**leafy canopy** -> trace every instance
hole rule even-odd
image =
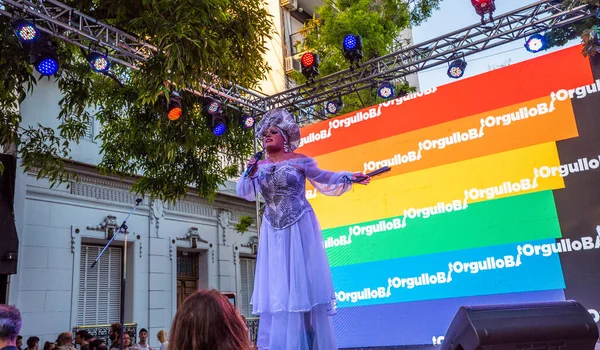
[[[319,72],[322,77],[349,68],[349,62],[343,57],[342,44],[345,36],[349,34],[361,35],[363,43],[363,62],[392,52],[400,48],[400,44],[406,46],[410,44],[409,40],[401,39],[400,35],[403,30],[419,24],[430,16],[434,10],[438,8],[441,0],[330,0],[325,0],[323,5],[316,10],[318,16],[307,22],[301,32],[304,36],[304,42],[291,44],[298,47],[300,51],[309,50],[318,54],[320,58]],[[377,85],[358,93],[342,97],[345,106],[341,113],[347,113],[363,107],[372,105],[380,102],[376,93]],[[397,91],[410,92],[416,90],[405,82],[397,82]],[[300,73],[296,72],[291,75],[298,83],[305,83],[307,79]]]
[[[168,200],[175,200],[185,195],[189,185],[194,185],[200,196],[210,198],[227,178],[237,175],[237,165],[222,167],[223,157],[230,163],[246,158],[251,151],[252,133],[241,129],[238,122],[240,111],[228,110],[229,118],[228,133],[221,137],[212,136],[200,97],[186,92],[182,93],[183,115],[178,121],[169,121],[165,115],[171,89],[165,82],[170,81],[175,89],[189,88],[202,92],[201,81],[210,81],[213,73],[224,80],[252,88],[264,77],[268,67],[263,58],[273,26],[261,0],[230,1],[226,0],[72,0],[65,3],[97,19],[140,37],[158,48],[159,53],[139,65],[139,71],[112,63],[111,74],[121,82],[91,71],[82,50],[64,42],[58,42],[61,71],[54,77],[62,94],[58,118],[60,127],[56,130],[46,125],[23,125],[17,106],[37,83],[37,74],[29,64],[29,52],[18,44],[8,17],[0,16],[0,114],[0,145],[16,145],[26,169],[37,169],[39,177],[48,177],[52,183],[71,181],[74,175],[66,171],[64,159],[69,159],[70,147],[84,136],[91,118],[95,118],[102,125],[97,137],[102,145],[102,161],[99,167],[106,172],[124,175],[143,175],[134,185],[133,191]]]

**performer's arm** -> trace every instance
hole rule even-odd
[[[316,161],[309,157],[305,163],[305,175],[310,182],[317,190],[323,194],[331,196],[338,196],[346,192],[352,188],[352,179],[357,177],[363,174],[355,174],[345,171],[335,172],[319,169]],[[368,183],[368,179],[363,182]]]
[[[255,167],[249,176],[241,175],[236,185],[236,192],[238,196],[243,198],[249,201],[254,201],[258,191],[259,186],[257,176],[256,178],[257,167]],[[247,166],[249,166],[255,163],[255,159],[251,159]]]

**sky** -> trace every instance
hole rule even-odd
[[[413,42],[416,44],[480,22],[480,18],[475,12],[470,0],[442,0],[439,10],[436,10],[428,20],[417,27],[413,28]],[[535,54],[528,52],[524,47],[525,39],[520,39],[510,43],[466,57],[467,67],[464,77],[469,77],[487,72],[489,70],[508,63],[512,64],[533,58],[543,54],[547,54],[557,50],[563,49],[568,46],[579,44],[576,40],[566,46],[552,49]],[[418,73],[419,83],[419,90],[423,90],[457,81],[448,77],[446,71],[449,65],[445,64],[422,71]],[[494,14],[497,16],[528,5],[537,2],[532,0],[496,0],[496,10]]]

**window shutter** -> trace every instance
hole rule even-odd
[[[240,306],[240,312],[246,317],[253,317],[252,313],[252,306],[250,303],[253,291],[254,283],[254,277],[256,265],[256,259],[246,258],[240,258],[241,285]]]
[[[97,265],[92,269],[89,268],[99,254],[103,247],[88,245],[81,245],[78,311],[77,322],[79,326],[84,326],[106,324],[110,324],[114,322],[119,322],[120,318],[121,267],[122,255],[122,249],[119,247],[109,247],[100,259]]]

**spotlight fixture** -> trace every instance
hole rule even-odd
[[[460,78],[464,75],[467,64],[463,59],[457,59],[451,62],[447,71],[447,75],[451,78],[457,79]]]
[[[527,49],[526,50],[532,53],[537,53],[547,48],[547,40],[545,36],[541,34],[534,34],[527,39],[525,45],[523,46]]]
[[[309,80],[311,80],[319,74],[318,65],[319,67],[319,59],[317,54],[311,52],[307,52],[302,55],[301,60],[301,71],[304,76]]]
[[[242,126],[246,129],[250,129],[254,127],[256,120],[254,116],[250,115],[243,115],[241,118],[241,122]]]
[[[350,63],[351,69],[355,62],[358,66],[358,62],[363,58],[362,45],[362,38],[358,35],[350,34],[345,36],[343,43],[343,52],[344,56]]]
[[[43,40],[42,42],[37,44],[33,46],[31,53],[31,61],[34,65],[37,71],[43,76],[51,76],[57,73],[60,67],[59,58],[57,52],[56,44],[50,40]]]
[[[395,88],[394,85],[389,82],[383,82],[379,87],[377,91],[378,96],[382,98],[387,99],[394,97]]]
[[[96,72],[103,73],[108,72],[110,67],[110,63],[108,59],[106,52],[104,54],[94,50],[90,50],[89,54],[87,55],[87,59],[89,63],[92,70]]]
[[[221,111],[221,105],[219,102],[212,100],[208,103],[207,107],[207,112],[212,115],[214,115]]]
[[[16,35],[20,42],[27,43],[31,43],[36,41],[40,38],[41,34],[37,29],[34,22],[23,19],[19,19],[12,23],[13,29]]]
[[[211,119],[212,123],[211,122],[212,131],[215,136],[222,136],[227,130],[227,116],[222,113],[218,114],[213,115]]]
[[[333,115],[338,113],[342,110],[344,106],[343,102],[341,98],[338,98],[340,99],[330,101],[326,103],[326,109],[328,113]]]
[[[177,120],[181,117],[182,113],[182,109],[181,100],[180,94],[176,91],[173,91],[171,94],[169,103],[167,116],[169,120],[173,121]]]

